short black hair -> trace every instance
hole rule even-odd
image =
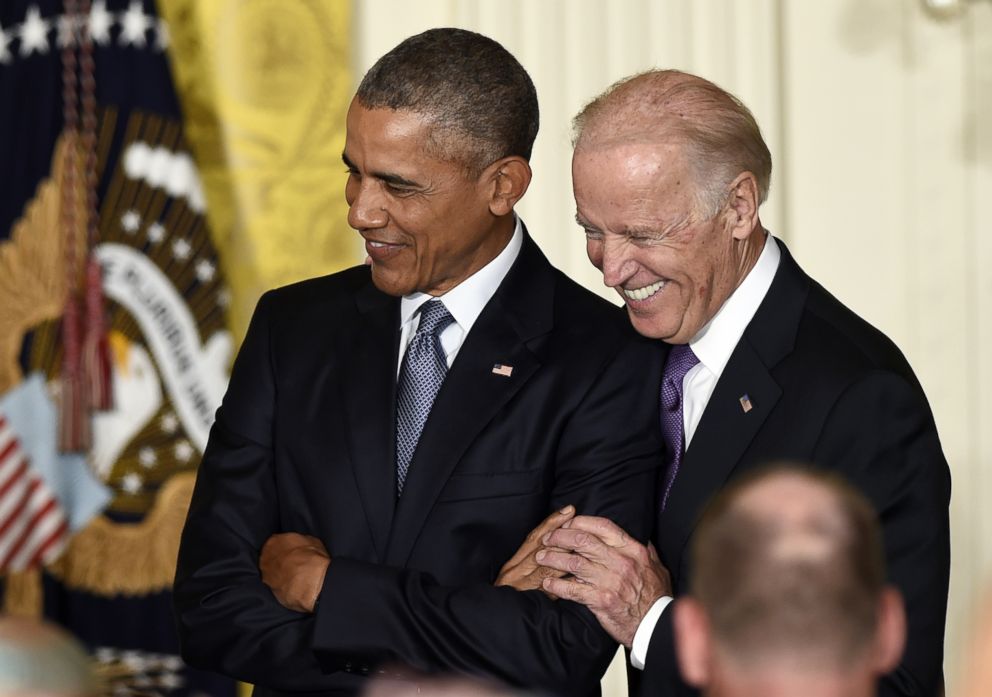
[[[528,74],[514,56],[493,39],[471,31],[455,28],[435,28],[406,39],[378,60],[364,76],[356,95],[360,104],[367,109],[383,108],[412,110],[433,122],[427,145],[432,152],[443,159],[454,160],[477,172],[503,157],[516,156],[529,160],[539,126],[539,112],[536,91]]]

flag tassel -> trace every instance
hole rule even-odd
[[[95,255],[90,253],[86,271],[85,301],[86,307],[86,331],[83,345],[82,366],[82,376],[85,383],[89,409],[106,410],[113,408],[112,379],[112,368],[109,345],[107,336],[102,287],[102,269]]]
[[[76,294],[72,292],[67,301],[62,323],[63,359],[61,382],[59,418],[59,443],[61,452],[79,452],[88,451],[91,444],[91,438],[89,412],[85,391],[85,382],[81,379],[80,322],[79,303]]]

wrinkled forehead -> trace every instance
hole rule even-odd
[[[637,211],[656,217],[664,210],[670,214],[687,213],[692,209],[696,190],[695,182],[682,147],[677,142],[639,139],[617,139],[578,147],[573,154],[572,171],[574,192],[579,215],[596,212],[605,216],[610,211],[629,217]]]
[[[629,134],[621,137],[580,142],[574,150],[572,162],[573,175],[584,175],[594,171],[610,172],[615,176],[621,175],[630,180],[645,179],[656,180],[660,177],[672,174],[679,175],[684,172],[688,173],[689,163],[685,146],[676,138],[659,138],[646,134],[639,136]]]

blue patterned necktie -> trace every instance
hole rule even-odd
[[[420,319],[418,327],[407,348],[398,380],[396,444],[397,496],[401,494],[412,459],[423,428],[447,371],[447,361],[440,343],[440,334],[454,320],[441,301],[432,299],[419,307]]]
[[[666,446],[666,460],[667,464],[661,510],[665,509],[671,488],[683,459],[685,444],[683,396],[684,377],[691,368],[698,364],[699,360],[687,344],[673,346],[669,353],[663,373],[661,392],[661,421],[663,438]]]

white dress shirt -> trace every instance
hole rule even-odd
[[[767,233],[765,244],[755,265],[713,318],[690,340],[689,345],[700,362],[687,372],[683,381],[683,413],[686,450],[688,448],[708,402],[725,367],[744,332],[767,293],[779,265],[781,253],[773,237]],[[630,660],[633,667],[643,669],[651,636],[659,618],[673,598],[664,596],[656,601],[639,625],[632,643]]]
[[[523,236],[521,219],[515,216],[515,230],[510,240],[501,252],[490,262],[442,296],[434,296],[419,292],[402,297],[400,309],[401,335],[397,369],[398,376],[406,350],[419,324],[420,315],[417,311],[423,303],[438,297],[455,320],[441,332],[440,339],[449,369],[472,326],[501,283],[516,259],[522,246]]]

